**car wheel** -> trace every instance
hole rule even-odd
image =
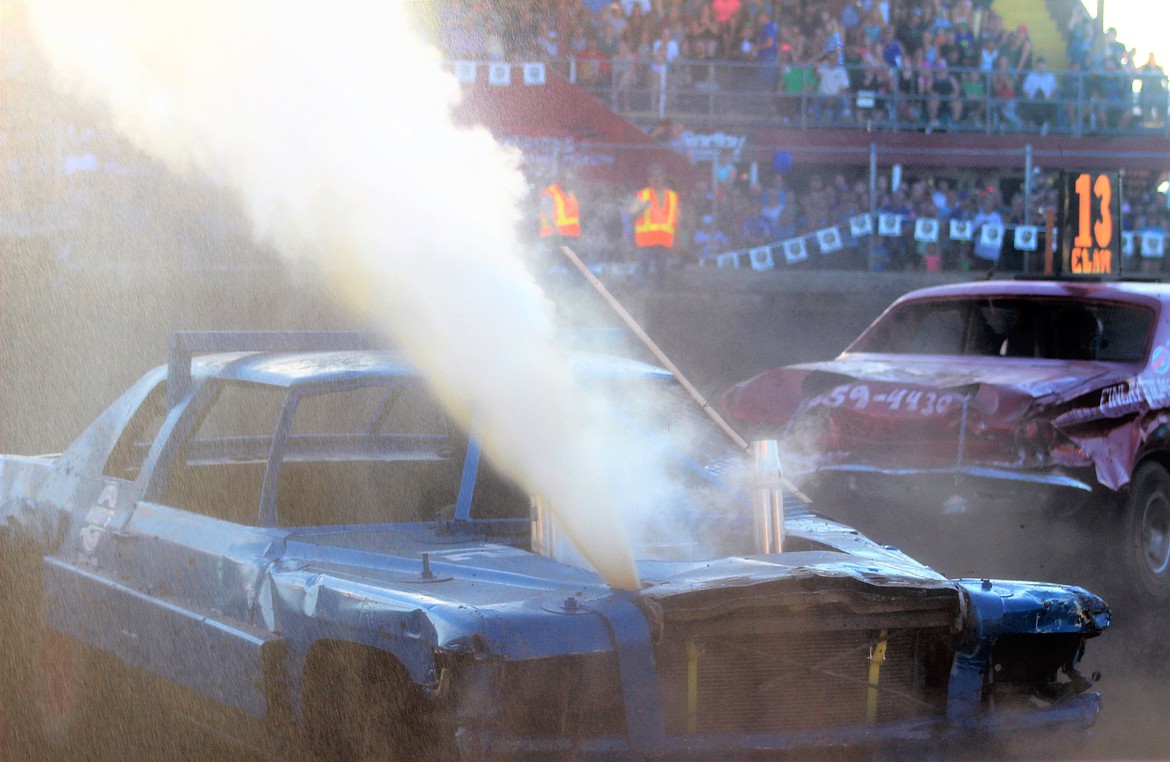
[[[370,654],[354,659],[352,653],[335,652],[317,657],[311,673],[306,675],[304,700],[306,726],[311,747],[320,759],[362,762],[377,760],[446,760],[454,757],[454,746],[430,701],[412,681],[401,666],[383,654]]]
[[[1138,596],[1147,601],[1163,603],[1170,599],[1170,475],[1163,466],[1148,462],[1140,467],[1131,482],[1122,525],[1121,546],[1122,558],[1127,574],[1127,583]]]

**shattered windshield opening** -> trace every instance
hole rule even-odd
[[[913,302],[895,306],[849,348],[849,352],[1016,357],[1064,360],[1093,360],[1115,362],[1140,362],[1145,356],[1154,322],[1154,312],[1144,307],[1112,303],[1040,298],[983,298]]]

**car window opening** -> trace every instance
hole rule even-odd
[[[1143,359],[1153,327],[1153,312],[1140,306],[1050,299],[1007,298],[1003,299],[914,302],[896,306],[850,347],[849,351],[900,354],[987,356],[1082,361],[1139,362]]]

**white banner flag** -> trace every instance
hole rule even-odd
[[[716,261],[717,267],[722,268],[730,267],[738,269],[739,265],[738,252],[731,252],[716,256]]]
[[[817,231],[816,236],[821,253],[825,254],[838,251],[842,249],[842,242],[840,233],[836,227],[832,227]]]
[[[1002,245],[1004,230],[1002,226],[988,223],[981,226],[980,239],[980,245],[987,247],[998,247]]]
[[[762,246],[748,250],[752,268],[758,271],[770,270],[774,268],[774,262],[772,254],[772,250],[770,246]]]
[[[477,69],[476,64],[472,61],[464,61],[462,60],[453,62],[453,71],[458,81],[464,84],[472,84],[476,81],[477,73]]]
[[[537,62],[535,63],[527,63],[523,64],[523,80],[525,85],[544,85],[546,81],[545,76],[545,64]]]
[[[807,259],[807,251],[804,238],[798,238],[789,240],[784,242],[783,248],[786,261],[791,264],[803,261]]]
[[[488,68],[488,80],[491,85],[502,86],[509,86],[511,83],[511,65],[506,63],[491,63]]]
[[[1123,256],[1133,256],[1135,252],[1135,233],[1131,231],[1122,232],[1122,245],[1121,252]]]
[[[1158,233],[1146,233],[1142,235],[1141,248],[1141,257],[1159,258],[1163,257],[1164,243],[1164,238],[1162,234]]]
[[[949,229],[949,239],[955,241],[972,241],[974,233],[974,228],[972,220],[961,220],[951,219]]]
[[[939,238],[939,223],[937,219],[933,218],[920,218],[915,221],[914,237],[916,241],[926,243],[937,242]]]
[[[1015,228],[1013,244],[1015,248],[1020,251],[1036,251],[1038,248],[1038,227],[1034,226],[1018,226]]]
[[[901,218],[899,215],[890,213],[883,213],[879,215],[879,222],[878,229],[879,235],[886,236],[899,236],[901,233]]]
[[[872,219],[869,214],[860,214],[849,218],[851,234],[855,237],[860,237],[868,235],[872,232]]]

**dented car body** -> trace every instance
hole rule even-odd
[[[455,427],[402,357],[340,336],[190,334],[177,337],[169,365],[146,374],[60,456],[0,458],[1,517],[8,565],[30,564],[36,573],[13,576],[12,585],[36,612],[24,626],[43,630],[35,640],[69,652],[48,675],[30,658],[34,713],[49,741],[59,741],[94,692],[86,660],[141,675],[227,717],[221,732],[282,757],[304,748],[328,758],[537,756],[690,758],[861,745],[963,743],[1044,731],[1068,739],[1094,722],[1100,698],[1077,669],[1086,642],[1110,624],[1104,601],[1078,587],[947,578],[797,504],[788,506],[783,552],[700,560],[640,561],[641,590],[613,590],[594,572],[534,552],[532,500],[495,471],[474,440]],[[578,358],[576,368],[609,384],[630,380],[671,385],[665,371],[633,361],[598,356]],[[701,458],[687,462],[698,479],[719,479]]]
[[[1117,541],[1133,590],[1162,601],[1170,595],[1170,494],[1166,489],[1170,450],[1170,344],[1169,287],[1161,284],[1119,282],[1097,283],[1018,280],[957,284],[914,291],[898,299],[836,359],[769,370],[731,389],[723,403],[730,417],[744,427],[781,435],[788,474],[818,495],[862,490],[896,500],[929,502],[936,512],[971,512],[999,522],[1030,512],[1056,523],[1077,515],[1095,529],[1106,528]]]

